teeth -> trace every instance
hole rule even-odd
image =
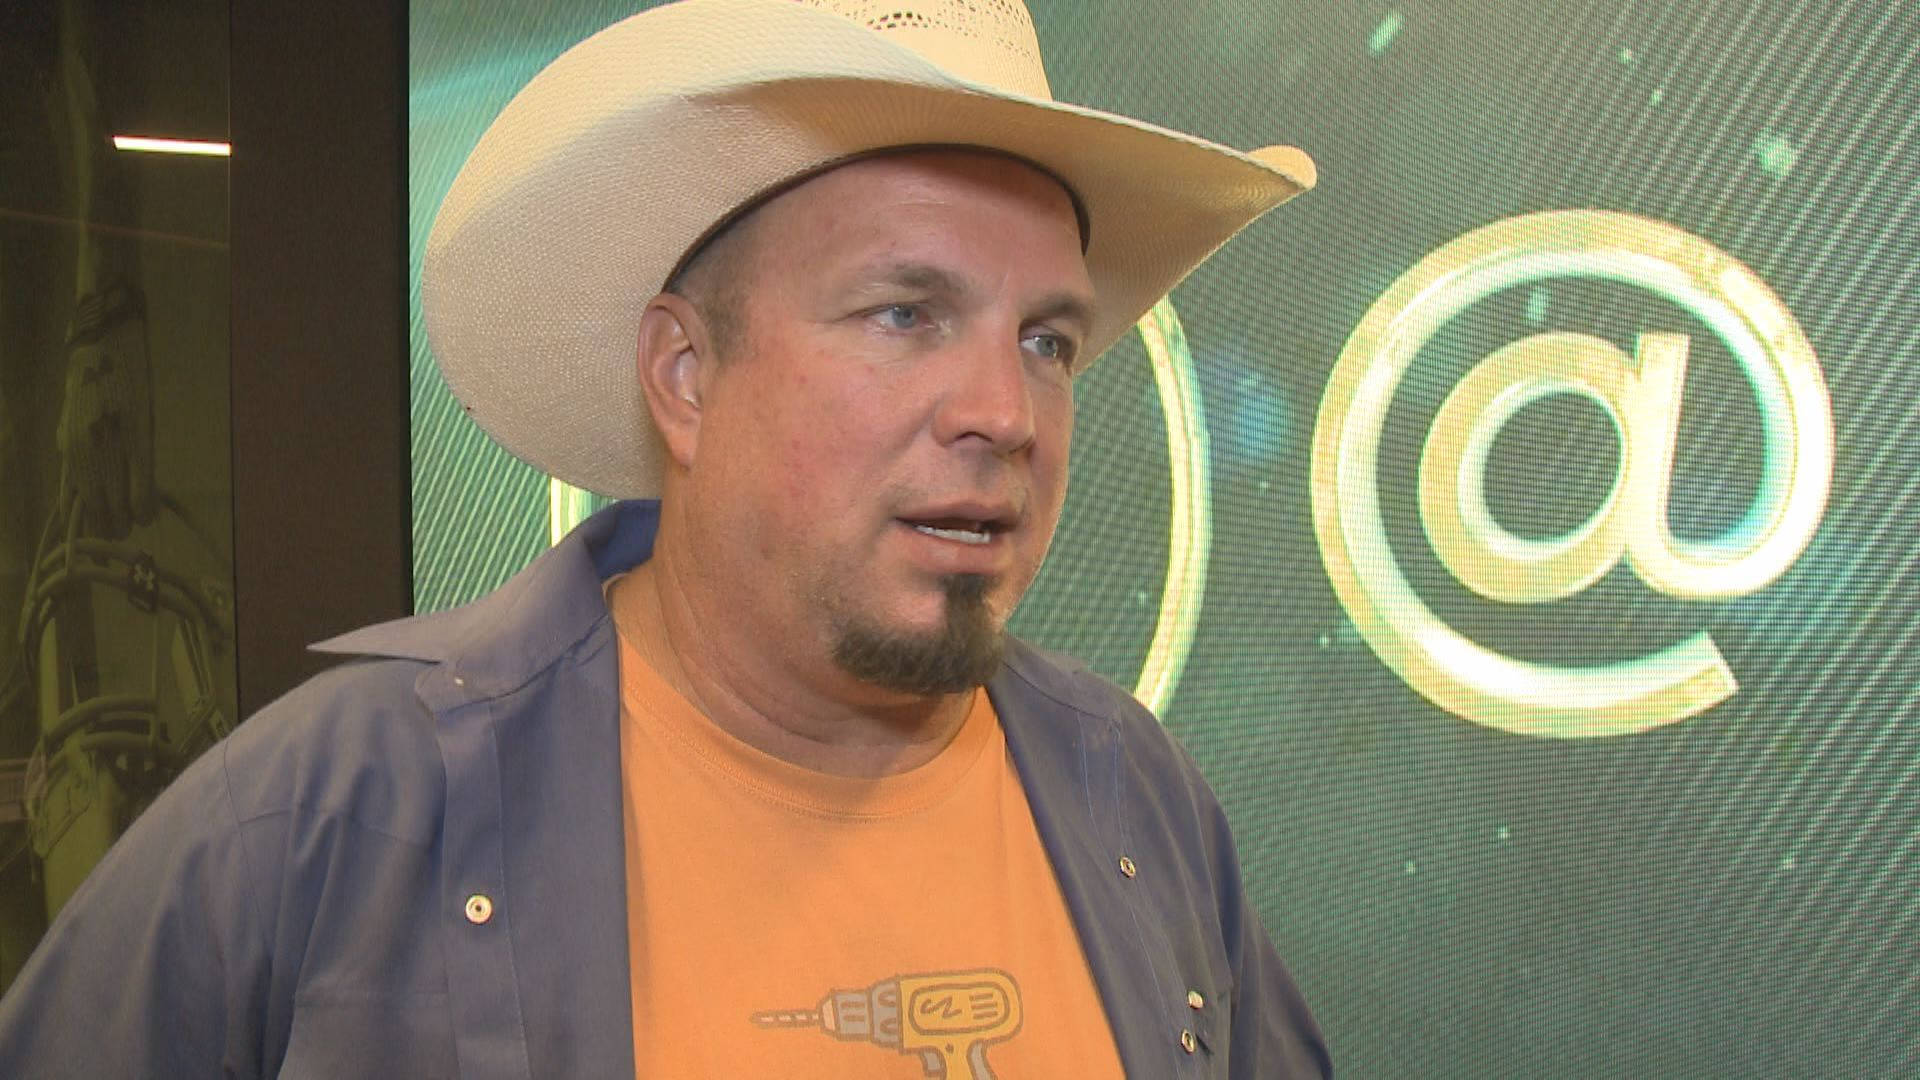
[[[945,529],[923,524],[914,524],[913,528],[927,535],[969,544],[982,545],[989,542],[990,536],[987,532],[962,529]]]

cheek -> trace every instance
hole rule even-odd
[[[761,490],[777,494],[777,506],[768,509],[789,526],[809,523],[810,530],[818,532],[823,518],[851,511],[861,490],[871,494],[873,485],[864,468],[863,448],[871,437],[871,426],[860,422],[857,400],[845,394],[836,394],[820,379],[798,374],[766,388],[760,395],[745,437],[756,438],[765,449],[758,462]]]
[[[1068,470],[1075,417],[1074,401],[1069,388],[1044,401],[1036,411],[1036,441],[1034,457],[1034,474],[1035,496],[1045,498],[1056,520],[1063,502],[1068,478]]]
[[[1008,583],[1016,588],[1012,600],[1017,601],[1035,577],[1053,542],[1065,500],[1074,416],[1071,394],[1067,393],[1057,398],[1036,396],[1036,436],[1030,463],[1030,510],[1035,528],[1029,533],[1022,551],[1022,568],[1017,578]]]

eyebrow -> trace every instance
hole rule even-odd
[[[965,279],[941,267],[924,263],[910,262],[882,264],[871,271],[871,278],[877,283],[899,285],[930,292],[963,294],[971,291]]]
[[[1049,320],[1063,319],[1077,323],[1084,330],[1090,331],[1094,323],[1094,311],[1092,303],[1086,298],[1075,293],[1059,292],[1044,298],[1029,316],[1030,319]]]
[[[867,276],[871,282],[898,285],[929,292],[964,295],[973,290],[966,279],[940,266],[921,262],[901,262],[881,265],[870,270]],[[1059,291],[1045,296],[1023,317],[1030,320],[1070,319],[1090,329],[1094,321],[1093,303],[1090,299],[1075,292]]]

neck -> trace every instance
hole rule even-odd
[[[972,693],[923,698],[894,695],[853,681],[824,656],[809,669],[801,655],[811,643],[742,631],[738,624],[712,614],[693,581],[670,552],[656,547],[654,557],[615,584],[609,598],[616,625],[648,664],[718,727],[749,745],[795,765],[834,775],[879,777],[912,769],[934,758],[960,729],[972,704]]]

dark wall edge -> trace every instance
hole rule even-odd
[[[240,3],[231,8],[232,387],[236,647],[240,714],[247,715],[335,660],[305,651],[308,643],[362,625],[407,614],[412,602],[406,287],[406,5],[386,0],[335,0],[326,4]]]

